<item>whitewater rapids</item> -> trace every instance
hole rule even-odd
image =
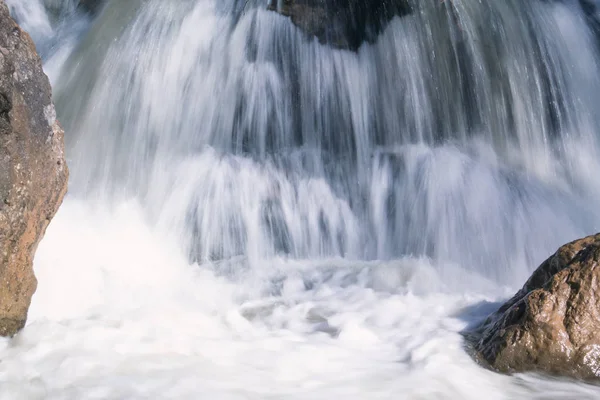
[[[480,367],[467,353],[461,331],[486,316],[519,287],[538,264],[564,242],[600,230],[597,132],[600,100],[599,58],[594,28],[576,2],[454,0],[454,17],[435,0],[421,1],[423,14],[393,20],[376,43],[364,45],[357,53],[331,49],[305,37],[284,18],[251,1],[241,12],[236,1],[111,0],[98,17],[81,14],[74,1],[8,0],[13,15],[33,35],[53,84],[59,117],[65,128],[71,179],[69,193],[36,253],[35,272],[39,282],[26,327],[16,338],[0,340],[0,399],[332,399],[598,399],[600,387],[528,374],[503,376]]]

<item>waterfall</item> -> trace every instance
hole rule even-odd
[[[586,204],[597,188],[580,177],[581,150],[594,160],[597,146],[594,129],[598,124],[597,42],[580,9],[572,4],[513,1],[498,3],[457,1],[441,6],[435,1],[418,1],[419,13],[393,20],[376,44],[362,46],[357,53],[333,50],[307,38],[286,19],[257,5],[247,6],[237,19],[230,19],[235,5],[201,1],[174,4],[154,1],[111,2],[57,81],[56,98],[67,131],[73,175],[72,192],[135,196],[143,202],[153,223],[166,224],[180,236],[192,260],[207,261],[244,255],[257,259],[282,254],[295,258],[347,257],[355,259],[391,259],[408,254],[456,262],[483,275],[506,283],[518,283],[530,272],[525,268],[566,240],[594,231],[600,220],[598,213]]]
[[[600,198],[598,129],[600,124],[599,36],[593,1],[507,0],[411,0],[412,13],[391,20],[373,43],[364,42],[356,51],[332,48],[305,34],[286,17],[267,9],[266,1],[206,0],[108,0],[98,15],[85,14],[73,0],[7,0],[14,16],[36,41],[52,81],[58,114],[64,128],[71,178],[68,199],[41,246],[36,268],[41,283],[32,308],[34,325],[52,321],[48,330],[24,339],[28,343],[59,343],[57,321],[68,321],[73,330],[63,354],[82,351],[84,334],[95,334],[92,318],[113,318],[131,337],[102,333],[94,341],[99,349],[119,344],[154,363],[158,347],[170,349],[165,362],[185,378],[168,394],[169,380],[138,366],[123,366],[147,391],[104,377],[89,378],[100,398],[144,398],[154,376],[160,393],[176,398],[204,394],[222,398],[265,398],[269,392],[254,386],[260,381],[285,398],[364,397],[364,388],[379,382],[383,399],[400,392],[408,398],[504,398],[549,398],[569,392],[590,400],[599,393],[592,388],[534,377],[499,377],[479,369],[462,351],[459,331],[471,319],[483,316],[488,301],[498,301],[524,282],[534,268],[562,243],[600,230]],[[241,390],[255,388],[248,397],[210,382],[203,393],[189,381],[196,372],[220,382],[230,373],[240,377]],[[89,395],[62,375],[56,384],[44,380],[44,390],[70,389],[66,399]],[[199,354],[219,365],[200,366],[170,357],[174,354]],[[346,362],[349,392],[329,382]],[[314,377],[316,384],[293,392],[286,384]],[[128,363],[125,350],[112,358],[101,358],[100,364]],[[70,284],[62,295],[60,270],[83,285]],[[154,347],[147,353],[136,340],[149,337]],[[265,355],[271,343],[289,356]],[[203,346],[220,348],[192,350],[199,331]],[[363,364],[381,374],[372,381]],[[75,291],[81,303],[71,304],[68,295]],[[308,366],[295,370],[286,363],[304,363]],[[70,254],[57,262],[59,248]],[[254,365],[255,373],[235,364]],[[7,349],[9,361],[20,357]]]

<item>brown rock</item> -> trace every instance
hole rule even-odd
[[[51,98],[51,88],[42,66],[34,44],[28,34],[20,29],[10,15],[4,1],[0,0],[0,336],[13,335],[24,326],[31,298],[36,288],[36,281],[32,267],[32,260],[37,246],[49,222],[56,212],[66,191],[68,172],[64,157],[63,144],[63,132],[57,121]]]
[[[496,370],[506,373],[534,371],[586,380],[597,380],[600,375],[600,233],[564,245],[538,268],[519,292],[481,325],[475,335],[475,347],[478,357]]]

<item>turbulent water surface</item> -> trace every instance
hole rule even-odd
[[[598,399],[600,388],[532,375],[503,376],[479,367],[466,353],[461,331],[480,320],[521,285],[536,266],[562,243],[600,230],[600,156],[597,139],[600,119],[599,44],[594,10],[583,11],[578,1],[506,0],[414,0],[416,13],[393,20],[375,43],[363,45],[357,52],[332,49],[306,37],[287,18],[265,10],[265,1],[205,0],[109,0],[100,15],[85,15],[74,0],[7,0],[14,16],[35,40],[53,85],[59,117],[65,128],[71,177],[70,192],[37,252],[35,268],[39,283],[26,329],[15,339],[0,341],[0,399],[332,399]]]

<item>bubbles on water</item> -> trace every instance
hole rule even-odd
[[[472,311],[479,304],[507,295],[492,282],[477,282],[483,294],[463,294],[463,287],[475,284],[471,276],[456,266],[454,280],[443,279],[427,259],[407,259],[384,262],[354,262],[342,259],[314,260],[269,259],[258,274],[249,273],[231,279],[221,275],[222,266],[206,264],[204,268],[188,264],[175,239],[148,224],[138,203],[125,203],[108,210],[105,205],[69,199],[49,228],[36,258],[36,273],[41,283],[34,299],[27,328],[13,340],[0,340],[0,399],[37,398],[51,399],[192,398],[207,396],[263,399],[272,396],[300,399],[344,396],[349,399],[362,399],[366,393],[375,398],[455,398],[478,399],[489,392],[495,399],[546,398],[560,399],[565,392],[585,400],[598,396],[596,388],[527,376],[508,377],[480,368],[464,350],[460,331],[483,311]],[[237,266],[244,260],[230,260]]]

